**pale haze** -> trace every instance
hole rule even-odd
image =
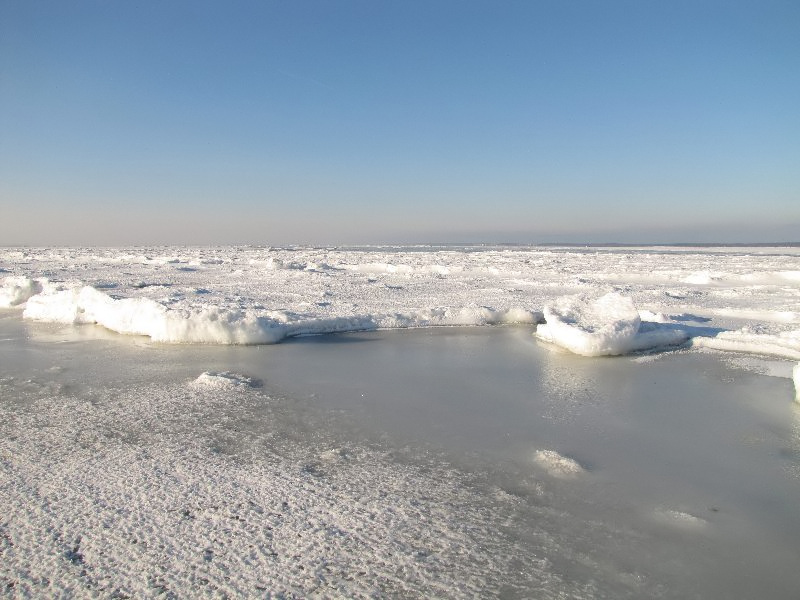
[[[800,225],[800,5],[796,2],[302,2],[2,2],[0,15],[0,245],[235,244],[477,242],[797,242]]]

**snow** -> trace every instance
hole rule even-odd
[[[0,285],[0,308],[23,310],[25,319],[72,324],[96,324],[121,334],[142,335],[163,343],[273,344],[289,337],[382,329],[457,326],[525,325],[542,341],[580,355],[597,356],[660,350],[683,345],[800,360],[800,248],[675,248],[663,247],[589,248],[517,246],[292,247],[0,249],[0,269],[9,274]]]
[[[573,459],[564,456],[553,450],[537,450],[534,455],[534,462],[543,468],[549,474],[554,477],[564,479],[572,479],[586,472],[581,465]]]
[[[793,330],[783,331],[776,334],[768,334],[752,332],[748,326],[736,331],[724,331],[714,336],[698,336],[692,339],[692,344],[695,346],[727,351],[742,352],[778,357],[795,360],[800,360],[800,330]]]
[[[206,597],[658,597],[756,597],[767,588],[775,598],[796,598],[796,514],[791,510],[800,480],[800,444],[789,392],[800,397],[800,249],[441,247],[269,248],[0,249],[0,343],[0,475],[5,519],[0,524],[4,585],[11,596]],[[297,336],[368,330],[461,326],[424,335],[376,333],[259,347]],[[628,359],[586,359],[565,353],[594,356],[648,352]]]
[[[398,464],[379,451],[346,445],[319,426],[311,433],[300,433],[276,400],[226,374],[207,374],[188,390],[176,385],[139,386],[125,391],[97,389],[92,403],[66,394],[54,403],[46,394],[30,396],[30,410],[5,401],[0,408],[0,472],[3,482],[3,522],[0,526],[4,591],[12,597],[403,597],[425,597],[438,590],[453,598],[478,598],[515,581],[516,596],[532,586],[545,585],[567,597],[578,590],[501,528],[511,503],[487,500],[470,487],[468,476],[445,466]],[[552,556],[560,552],[557,542],[548,542],[536,551]],[[1,380],[3,392],[20,391]],[[510,564],[508,551],[520,557]],[[241,392],[232,397],[229,385]]]
[[[0,308],[8,308],[20,305],[26,302],[28,299],[42,291],[42,287],[40,283],[24,276],[18,277],[6,277],[0,290]]]
[[[260,382],[252,377],[228,371],[219,372],[209,371],[205,371],[192,382],[193,386],[202,388],[205,387],[222,390],[230,390],[243,388],[260,387]]]
[[[800,403],[800,362],[793,368],[793,378],[795,389],[796,394],[795,399]]]

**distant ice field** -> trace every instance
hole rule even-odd
[[[18,307],[27,319],[65,323],[96,323],[119,333],[148,336],[155,341],[181,343],[268,344],[296,336],[366,330],[462,325],[533,324],[540,339],[586,356],[614,355],[685,344],[800,360],[800,250],[796,248],[624,248],[432,247],[296,248],[242,247],[215,248],[53,249],[0,249],[0,268],[5,276],[0,292],[0,307]]]
[[[0,572],[0,583],[9,597],[209,597],[798,598],[800,558],[800,403],[794,401],[800,385],[800,248],[576,248],[419,246],[415,247],[301,248],[0,249]]]

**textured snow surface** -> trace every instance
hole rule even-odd
[[[548,521],[548,509],[539,509],[535,519],[516,517],[518,501],[506,492],[487,493],[478,480],[440,461],[415,459],[392,450],[338,441],[309,413],[300,424],[296,415],[252,386],[247,376],[205,373],[184,385],[84,390],[79,396],[32,381],[0,380],[4,397],[23,397],[24,403],[0,402],[0,500],[0,580],[4,592],[17,597],[425,597],[593,597],[594,583],[574,580],[566,584],[550,564],[551,557],[569,561],[570,551],[539,526]],[[626,581],[619,589],[636,592]]]
[[[704,347],[762,354],[800,361],[800,249],[791,248],[616,248],[456,247],[421,246],[409,247],[317,248],[224,247],[220,248],[0,249],[0,268],[9,274],[0,287],[0,307],[23,309],[25,318],[52,322],[100,325],[118,333],[150,336],[155,341],[179,343],[268,344],[293,336],[364,330],[461,325],[525,324],[536,330],[539,338],[575,353],[592,356],[622,354],[689,343]]]

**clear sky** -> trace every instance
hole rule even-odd
[[[800,240],[800,4],[797,0],[463,1],[224,1],[0,0],[0,245],[288,243],[636,241],[647,242]]]

